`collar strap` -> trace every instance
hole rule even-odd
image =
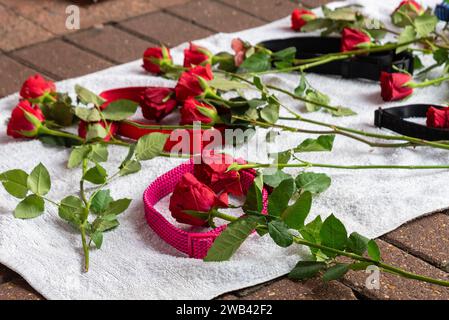
[[[404,120],[408,118],[417,117],[425,118],[428,108],[432,107],[428,104],[415,104],[411,105],[408,105],[384,109],[380,108],[375,112],[374,124],[380,128],[387,128],[400,134],[421,139],[432,141],[445,140],[449,140],[449,130],[447,129],[433,128],[413,122]],[[440,109],[444,109],[446,107],[439,106],[431,106]]]
[[[377,81],[379,81],[380,75],[382,71],[393,72],[395,68],[393,66],[400,69],[405,70],[412,74],[414,69],[413,60],[413,55],[408,52],[402,52],[396,55],[395,50],[388,51],[350,58],[350,59],[335,61],[308,69],[308,72],[322,74],[339,75],[345,78],[362,78]],[[341,39],[334,37],[296,37],[292,38],[271,40],[259,44],[272,51],[275,52],[291,47],[296,47],[296,59],[306,59],[318,57],[325,54],[340,52],[340,45]]]
[[[156,210],[155,205],[163,198],[172,193],[176,185],[185,173],[193,173],[194,169],[193,159],[178,166],[157,178],[145,191],[143,197],[146,220],[151,229],[163,240],[169,245],[193,258],[201,259],[205,257],[209,249],[214,241],[225,228],[225,225],[206,232],[191,232],[181,229],[174,225],[162,214]],[[241,170],[240,175],[243,191],[246,193],[253,182],[255,176],[253,170]],[[263,189],[263,196],[264,210],[266,213],[268,194],[267,190]]]

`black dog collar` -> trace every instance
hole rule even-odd
[[[420,124],[405,120],[406,118],[419,117],[426,117],[427,109],[431,107],[442,109],[445,107],[426,104],[415,104],[413,105],[408,105],[384,109],[380,108],[375,112],[374,124],[380,128],[387,128],[400,134],[421,139],[432,141],[445,140],[449,140],[449,129],[432,128]]]
[[[413,60],[413,55],[407,52],[396,54],[394,49],[386,52],[374,53],[364,56],[358,56],[350,59],[335,61],[322,65],[308,69],[308,72],[323,74],[340,75],[345,78],[362,78],[379,81],[381,71],[391,72],[395,71],[393,66],[399,69],[408,71],[412,75],[414,67]],[[333,37],[297,37],[292,38],[264,41],[260,45],[274,52],[280,51],[293,46],[297,49],[296,54],[296,59],[305,59],[314,58],[324,54],[335,53],[340,51],[340,45],[341,39]]]

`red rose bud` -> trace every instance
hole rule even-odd
[[[425,10],[423,8],[420,4],[413,0],[403,0],[405,1],[401,1],[399,5],[395,10],[395,12],[399,10],[403,10],[410,11],[417,13],[419,15],[423,13],[424,13]]]
[[[391,16],[392,23],[397,26],[402,27],[413,24],[413,20],[418,16],[422,15],[425,11],[420,4],[413,0],[405,0],[400,3],[398,7],[394,10]]]
[[[381,91],[381,95],[384,101],[391,101],[400,100],[405,98],[413,93],[413,88],[408,87],[404,85],[413,79],[410,75],[402,73],[394,73],[382,72],[380,78]]]
[[[191,42],[189,48],[185,49],[184,52],[184,67],[190,68],[190,67],[194,66],[211,64],[213,55],[208,49],[198,46],[192,43]]]
[[[246,53],[249,47],[249,45],[244,42],[244,41],[238,38],[236,38],[232,40],[231,46],[235,53],[234,58],[234,60],[235,66],[239,67],[244,61],[246,56]]]
[[[26,100],[22,100],[13,110],[9,121],[7,127],[7,135],[11,136],[14,138],[34,138],[39,134],[39,130],[45,120],[45,118],[42,112],[38,106],[33,106]]]
[[[174,98],[174,89],[161,87],[161,88],[152,87],[145,90],[141,95],[140,100],[140,104],[142,111],[143,115],[146,119],[159,121],[166,116],[172,112],[177,105],[177,101]]]
[[[80,137],[85,139],[87,136],[88,130],[91,128],[89,127],[98,124],[100,124],[103,128],[107,129],[108,124],[109,130],[109,132],[107,132],[106,136],[101,139],[106,142],[111,140],[112,137],[116,134],[118,129],[118,125],[114,122],[111,122],[106,124],[104,121],[97,122],[87,123],[83,121],[80,121],[78,128],[78,134]]]
[[[300,31],[302,27],[308,23],[308,21],[316,19],[316,15],[312,12],[308,10],[304,9],[296,9],[292,12],[291,19],[291,29],[295,30],[296,31]]]
[[[219,198],[214,192],[214,191],[204,184],[200,182],[190,173],[185,173],[181,180],[176,186],[170,199],[169,209],[172,215],[178,222],[198,226],[207,226],[208,222],[207,219],[202,219],[188,214],[184,210],[190,210],[203,212],[207,212],[216,207],[227,207],[228,203],[227,194],[222,194]]]
[[[370,44],[371,40],[369,36],[365,33],[359,30],[350,28],[344,28],[342,32],[341,43],[341,51],[343,52],[355,50],[360,49],[360,45],[363,44]]]
[[[238,171],[227,171],[230,165],[236,162],[232,157],[226,154],[215,153],[212,151],[209,155],[203,154],[201,161],[201,163],[194,165],[194,174],[197,179],[211,188],[215,192],[220,193],[221,191],[239,196],[243,195],[242,186],[240,180],[240,175]]]
[[[173,65],[172,57],[171,57],[169,49],[165,47],[152,47],[147,49],[144,53],[143,58],[143,63],[142,67],[149,72],[156,74],[161,74],[165,72],[165,67]]]
[[[199,121],[205,124],[210,124],[212,125],[219,122],[219,117],[216,109],[212,106],[198,101],[193,98],[188,98],[184,103],[180,111],[181,115],[181,119],[180,124],[183,125],[190,125],[194,123],[192,122]]]
[[[24,82],[20,91],[20,96],[25,99],[35,99],[39,98],[44,95],[56,93],[56,88],[54,82],[45,80],[41,75],[37,74],[30,77]]]
[[[449,128],[449,108],[440,109],[433,107],[429,107],[426,114],[427,118],[427,122],[426,123],[428,127],[437,128]]]
[[[214,77],[209,63],[206,67],[201,66],[197,66],[189,70],[182,73],[175,88],[176,95],[177,101],[185,101],[187,98],[200,96],[205,93],[208,88],[207,81],[213,80]]]

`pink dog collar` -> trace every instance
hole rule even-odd
[[[193,159],[173,169],[157,178],[145,191],[143,197],[146,219],[150,227],[168,244],[192,258],[202,259],[206,256],[209,249],[214,241],[224,229],[227,226],[222,226],[203,233],[188,232],[176,227],[172,224],[161,214],[154,207],[161,199],[173,192],[176,185],[184,174],[189,172],[192,173],[194,168]],[[247,171],[241,171],[241,179],[242,187],[245,193],[251,185],[254,179],[254,174]],[[264,206],[266,210],[268,193],[264,188],[263,192]]]

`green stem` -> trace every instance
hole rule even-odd
[[[80,228],[81,235],[83,248],[85,259],[85,264],[84,268],[85,272],[88,272],[89,270],[89,247],[87,243],[85,225],[83,224]]]
[[[80,195],[82,200],[85,205],[84,212],[84,216],[83,214],[80,229],[84,254],[85,260],[85,272],[88,272],[89,268],[89,246],[87,245],[86,236],[86,232],[85,228],[89,213],[90,209],[90,203],[87,199],[84,186],[84,176],[87,171],[88,161],[87,159],[83,159],[82,166],[82,177],[80,181]]]
[[[39,134],[44,134],[49,135],[66,138],[72,139],[77,141],[84,142],[84,139],[78,136],[67,132],[56,130],[50,129],[44,126],[43,126],[39,128]]]
[[[419,83],[411,82],[407,82],[404,86],[412,88],[421,88],[433,85],[437,85],[445,81],[449,80],[449,75],[447,76],[425,81]]]
[[[151,124],[151,125],[140,124],[136,122],[129,120],[124,120],[122,122],[141,129],[160,130],[164,130],[185,129],[200,129],[200,128],[196,126],[190,125],[155,125]],[[202,124],[201,129],[208,129],[213,127],[214,126]]]

